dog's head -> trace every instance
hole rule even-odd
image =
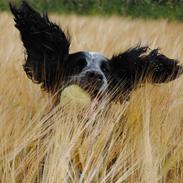
[[[68,83],[77,84],[81,87],[89,92],[90,94],[95,96],[98,92],[101,92],[107,89],[109,84],[110,70],[110,66],[107,58],[99,53],[93,52],[76,52],[78,53],[70,54],[67,61],[69,64]]]
[[[62,29],[56,24],[51,22],[46,14],[42,15],[29,6],[27,2],[23,1],[20,7],[10,4],[11,10],[15,18],[16,27],[20,32],[21,36],[27,55],[24,67],[27,76],[35,82],[42,85],[45,90],[52,93],[57,93],[70,84],[77,84],[92,94],[92,96],[96,96],[98,92],[108,91],[112,92],[115,91],[115,98],[120,98],[121,93],[127,93],[133,89],[138,85],[148,79],[149,80],[155,83],[160,83],[170,81],[176,79],[179,75],[183,73],[183,68],[179,66],[177,61],[169,58],[159,53],[157,49],[151,50],[147,47],[141,47],[139,46],[132,48],[109,59],[99,53],[91,52],[79,52],[71,54],[69,53],[70,41],[70,36],[66,35]]]

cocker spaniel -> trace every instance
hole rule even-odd
[[[21,38],[26,51],[26,56],[25,63],[23,66],[24,70],[29,78],[34,82],[41,85],[43,89],[52,94],[60,94],[64,88],[72,84],[76,84],[88,92],[93,99],[99,93],[113,93],[112,100],[120,100],[130,93],[133,89],[147,81],[154,83],[161,83],[168,82],[177,78],[181,74],[183,73],[183,67],[179,65],[177,61],[173,59],[171,59],[160,53],[158,49],[151,50],[147,47],[137,46],[110,58],[106,57],[100,53],[84,51],[73,53],[69,53],[70,41],[70,36],[63,31],[63,29],[56,24],[50,21],[47,14],[41,14],[33,9],[26,1],[23,1],[19,7],[10,3],[10,9],[14,16],[15,23],[16,28],[20,31]]]

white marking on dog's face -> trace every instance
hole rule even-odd
[[[87,64],[83,69],[81,73],[80,74],[81,77],[86,77],[87,73],[92,72],[97,73],[102,76],[102,79],[103,83],[100,89],[101,90],[103,91],[104,90],[108,87],[108,82],[107,77],[103,70],[102,71],[103,64],[109,65],[108,64],[108,59],[106,57],[99,53],[95,52],[82,52],[84,53]],[[107,69],[109,68],[104,68]]]
[[[101,54],[96,52],[78,52],[71,55],[70,54],[71,69],[73,69],[73,72],[71,73],[73,77],[72,77],[78,84],[84,88],[90,88],[91,86],[91,90],[100,91],[104,91],[108,86],[108,78],[110,71],[109,63],[107,58]]]

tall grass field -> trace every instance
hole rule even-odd
[[[0,13],[0,20],[0,183],[7,183],[183,183],[183,76],[169,83],[159,85],[147,84],[133,92],[129,100],[121,104],[119,103],[107,104],[108,99],[103,99],[97,107],[93,101],[84,107],[69,97],[65,103],[61,103],[53,109],[51,96],[40,89],[39,85],[33,84],[26,76],[22,67],[25,52],[18,32],[14,27],[13,17],[6,13]],[[51,19],[62,26],[65,30],[69,30],[72,37],[71,52],[82,50],[98,51],[109,57],[139,43],[155,48],[159,47],[164,54],[172,58],[177,59],[183,64],[183,24],[164,20],[134,20],[126,18],[112,17],[101,18],[97,17],[64,16],[51,15]]]

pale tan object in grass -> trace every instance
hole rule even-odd
[[[84,105],[88,105],[91,101],[91,98],[89,94],[80,87],[77,85],[71,85],[67,87],[63,90],[63,91],[60,97],[62,98],[60,98],[62,102],[63,104],[64,102],[64,104],[69,102],[69,104],[72,100],[72,103]]]

